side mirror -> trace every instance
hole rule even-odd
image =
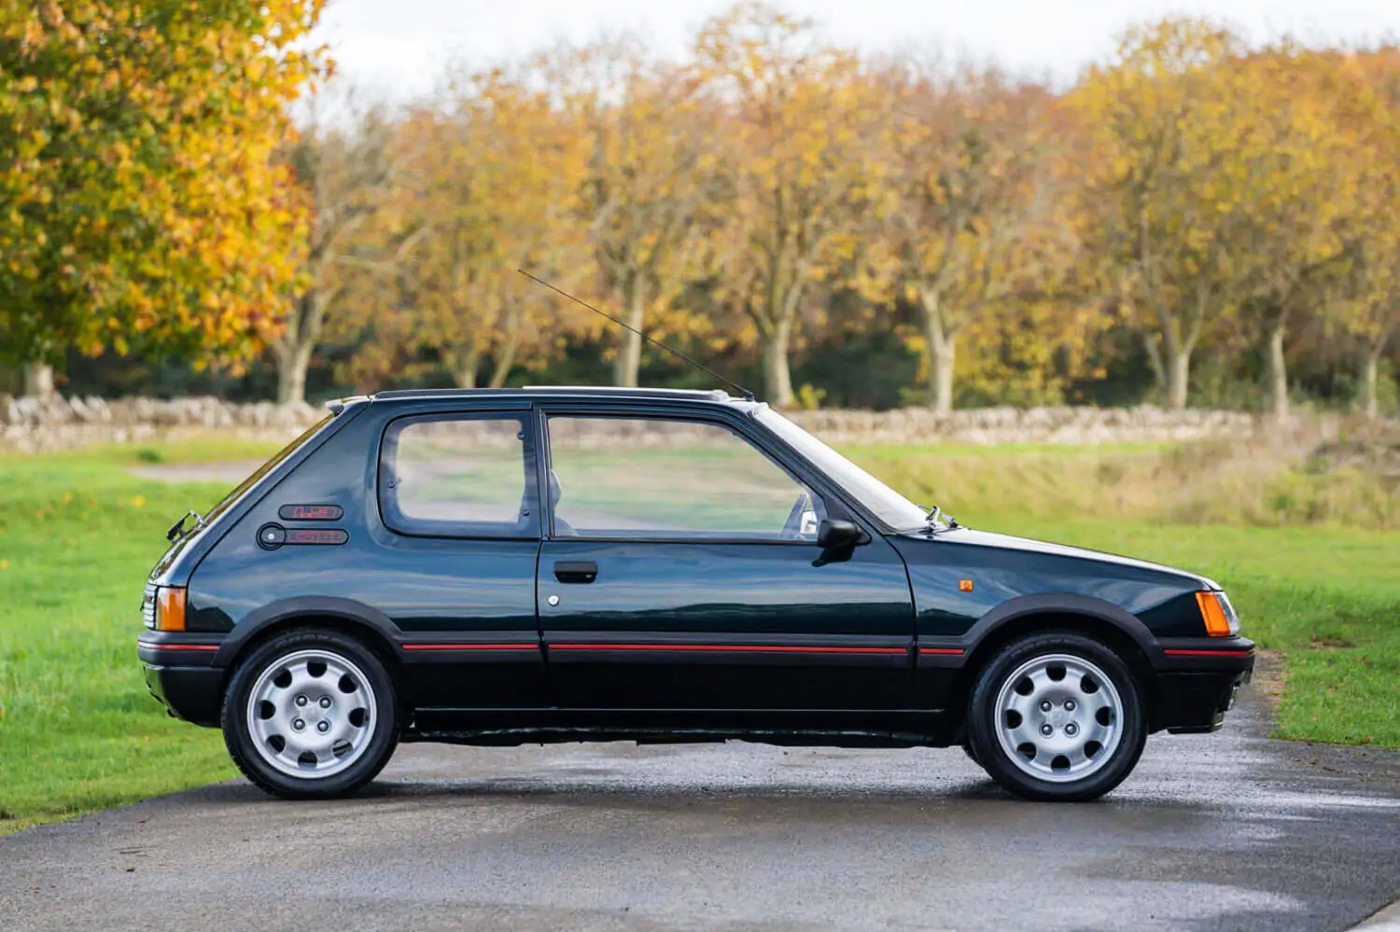
[[[853,522],[846,520],[828,518],[821,521],[818,526],[817,535],[817,544],[824,549],[840,548],[857,544],[861,542],[864,536],[859,527]]]

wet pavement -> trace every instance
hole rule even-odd
[[[357,929],[400,928],[660,929],[664,928],[1345,929],[1400,896],[1400,754],[1267,741],[1254,697],[1248,694],[1223,731],[1213,736],[1153,737],[1136,772],[1114,794],[1090,804],[1031,804],[1000,792],[960,751],[784,749],[742,744],[641,747],[625,744],[483,749],[404,745],[378,784],[360,799],[331,803],[274,802],[242,781],[203,788],[0,840],[0,929]]]

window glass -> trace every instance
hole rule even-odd
[[[513,536],[533,531],[527,494],[526,424],[518,417],[451,417],[414,418],[393,424],[386,439],[386,454],[382,480],[382,499],[390,526],[411,533]]]
[[[930,518],[927,511],[910,501],[794,423],[763,404],[757,411],[757,419],[809,460],[843,489],[854,496],[884,522],[895,529],[926,527]]]
[[[700,422],[596,417],[552,416],[548,421],[551,452],[550,496],[556,536],[743,539],[812,541],[824,510],[816,496],[748,442],[721,425]]]

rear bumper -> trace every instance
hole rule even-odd
[[[219,644],[209,635],[147,631],[137,637],[137,653],[144,666],[144,672],[148,690],[175,717],[204,726],[218,727],[221,709],[224,669],[212,666]]]
[[[1151,709],[1151,731],[1166,730],[1175,734],[1204,733],[1218,730],[1235,700],[1239,688],[1251,678],[1255,659],[1253,642],[1240,638],[1199,640],[1163,643],[1163,662],[1155,677]]]
[[[218,727],[220,717],[223,670],[206,666],[168,666],[146,663],[144,667],[148,690],[173,716],[203,726]]]

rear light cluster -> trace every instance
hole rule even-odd
[[[1238,618],[1228,598],[1224,592],[1216,590],[1202,590],[1195,594],[1208,635],[1212,637],[1225,637],[1237,635],[1239,628]]]
[[[161,631],[182,632],[186,630],[186,588],[176,587],[147,585],[143,602],[143,621],[146,627]]]

